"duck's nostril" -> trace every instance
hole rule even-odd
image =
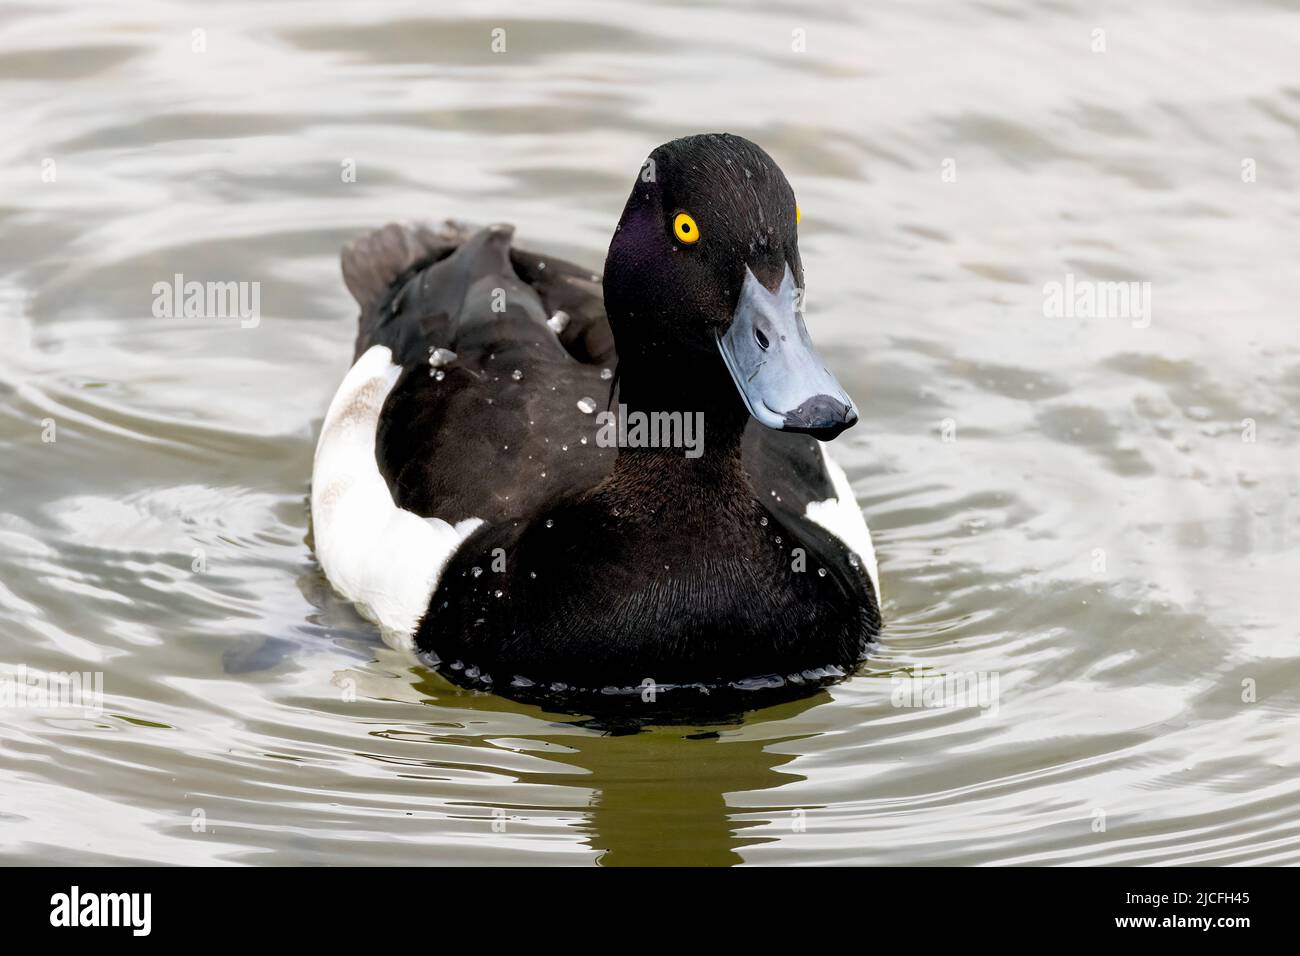
[[[765,351],[769,349],[770,343],[765,334],[759,329],[755,328],[754,333],[757,343],[761,349]]]

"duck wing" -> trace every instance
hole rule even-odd
[[[569,353],[580,362],[605,366],[616,365],[617,359],[613,336],[605,309],[600,275],[565,261],[519,249],[512,248],[510,254],[511,263],[516,273],[538,293],[549,315],[563,314],[564,318],[555,324],[560,328],[559,339]]]
[[[313,468],[311,498],[313,547],[329,581],[396,646],[407,648],[446,567],[465,540],[483,525],[536,514],[549,502],[595,485],[610,468],[615,453],[582,438],[590,431],[603,368],[591,361],[613,351],[598,284],[575,265],[520,254],[524,280],[514,264],[509,225],[475,231],[456,222],[435,225],[389,225],[351,242],[343,253],[343,278],[361,308],[354,364],[337,390],[322,425]],[[568,348],[546,321],[563,305],[578,319],[567,331]],[[438,348],[441,365],[431,365],[431,352]]]
[[[393,334],[394,328],[415,336],[437,333],[437,315],[448,308],[447,303],[462,295],[472,270],[432,274],[430,268],[450,256],[482,229],[449,218],[439,223],[392,223],[354,239],[343,250],[341,259],[344,282],[361,309],[354,361],[371,346],[402,338]],[[604,307],[600,276],[571,262],[514,247],[507,241],[507,253],[513,274],[534,291],[548,317],[559,317],[555,324],[561,344],[579,362],[611,367],[617,360],[612,332]],[[492,227],[509,240],[514,230],[510,226]],[[407,317],[400,323],[393,322],[403,311]],[[421,327],[412,330],[412,321]]]
[[[362,307],[357,354],[382,346],[402,373],[390,391],[375,430],[374,453],[398,507],[424,517],[437,517],[454,523],[473,518],[491,523],[527,517],[597,484],[612,466],[613,450],[596,446],[594,411],[606,404],[615,358],[598,277],[569,262],[513,249],[513,227],[501,224],[475,230],[449,221],[439,226],[387,226],[350,244],[343,255],[344,279]]]

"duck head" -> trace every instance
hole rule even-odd
[[[803,318],[803,271],[796,238],[799,214],[793,190],[777,164],[756,144],[731,134],[702,134],[672,141],[657,148],[646,161],[631,192],[610,247],[604,273],[605,302],[620,357],[620,377],[661,375],[699,391],[715,381],[734,386],[750,415],[769,428],[806,433],[827,441],[857,422],[857,409],[813,348]]]

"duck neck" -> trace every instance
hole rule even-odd
[[[615,423],[620,428],[617,459],[603,490],[629,514],[653,509],[658,518],[685,513],[707,516],[721,502],[751,501],[753,496],[741,461],[742,439],[749,415],[719,358],[717,368],[680,366],[671,376],[659,370],[651,371],[626,361],[620,366]]]

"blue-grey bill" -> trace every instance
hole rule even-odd
[[[858,421],[857,408],[813,349],[801,312],[797,309],[797,292],[791,270],[787,264],[780,287],[774,292],[767,290],[748,268],[732,322],[726,333],[718,337],[718,345],[724,361],[751,415],[764,425],[775,429],[808,433],[827,441]]]

